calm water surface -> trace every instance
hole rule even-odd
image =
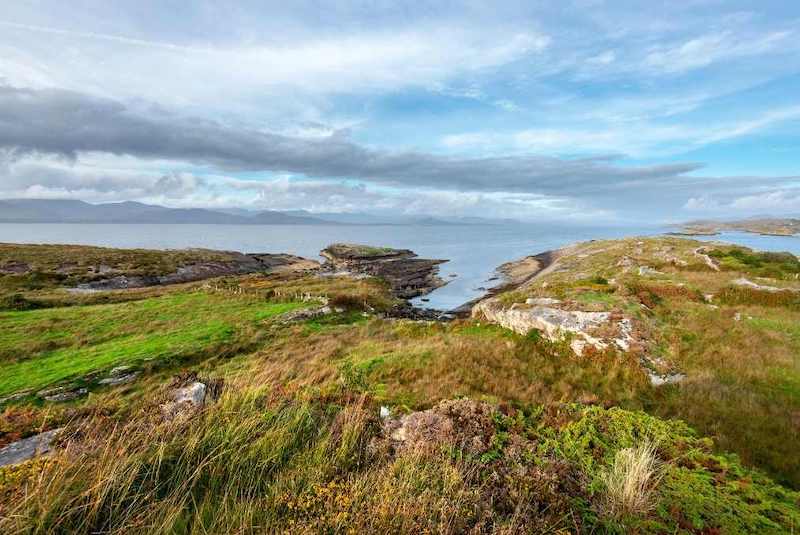
[[[192,247],[264,253],[283,252],[316,259],[320,250],[334,242],[350,242],[412,249],[422,257],[448,259],[441,269],[441,275],[451,283],[429,295],[427,306],[443,309],[453,308],[482,294],[482,288],[494,284],[488,281],[497,266],[507,261],[559,247],[581,240],[656,235],[668,230],[661,226],[619,227],[573,226],[548,224],[477,226],[398,226],[366,225],[362,226],[326,225],[295,226],[285,225],[243,226],[226,225],[52,224],[0,224],[0,242],[21,243],[67,243],[129,248],[174,249]],[[742,233],[726,233],[709,239],[723,240],[765,250],[781,250],[800,254],[800,237],[766,237]]]

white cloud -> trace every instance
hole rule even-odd
[[[782,212],[794,212],[800,214],[800,192],[781,190],[771,192],[749,195],[737,198],[730,205],[733,209],[751,212],[763,211],[767,213]]]
[[[599,125],[593,129],[564,127],[558,128],[534,128],[510,132],[469,132],[444,136],[441,142],[445,147],[464,150],[475,149],[491,152],[504,151],[547,153],[620,153],[635,157],[663,156],[681,153],[718,142],[733,139],[755,133],[785,122],[800,118],[800,106],[792,106],[765,112],[757,116],[735,122],[720,120],[704,124],[658,123],[651,121],[637,121],[615,122]]]
[[[720,209],[721,205],[715,200],[709,196],[701,196],[699,197],[692,197],[688,199],[684,206],[685,209],[691,211],[697,211],[701,212],[716,211]]]
[[[791,31],[775,31],[756,36],[749,36],[745,39],[741,33],[727,32],[703,35],[676,45],[659,45],[649,52],[644,59],[644,66],[654,73],[673,74],[686,72],[711,65],[711,64],[736,58],[760,55],[782,46],[793,39],[795,34]]]
[[[586,59],[586,62],[592,65],[608,65],[612,63],[616,60],[616,53],[612,50],[608,50],[594,56],[592,56]]]
[[[255,98],[268,94],[288,94],[298,91],[312,95],[339,92],[361,93],[407,87],[426,87],[445,82],[452,77],[506,64],[529,54],[541,52],[550,43],[547,36],[528,31],[509,34],[492,29],[440,25],[399,29],[392,32],[372,32],[280,42],[190,46],[89,32],[77,32],[45,27],[0,22],[5,28],[0,35],[0,49],[4,52],[0,67],[0,76],[13,85],[39,87],[44,84],[116,97],[143,98],[175,106],[208,104],[218,106],[222,95],[230,95],[232,89],[240,98]]]

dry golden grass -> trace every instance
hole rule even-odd
[[[655,507],[654,490],[661,477],[661,463],[658,458],[656,444],[646,440],[635,447],[623,448],[617,452],[613,463],[609,470],[603,474],[607,512],[614,517],[620,518],[626,515],[634,515],[646,513]]]

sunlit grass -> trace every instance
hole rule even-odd
[[[135,364],[144,360],[179,359],[226,351],[226,347],[243,341],[242,337],[251,336],[254,323],[307,305],[300,303],[272,303],[256,298],[218,295],[201,291],[195,291],[119,304],[0,313],[0,357],[5,361],[0,379],[0,396],[30,388],[36,388],[121,364]]]

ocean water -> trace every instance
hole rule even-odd
[[[613,227],[556,225],[547,224],[490,225],[460,226],[455,225],[407,226],[375,225],[314,225],[304,226],[282,225],[246,226],[220,225],[102,224],[0,224],[0,243],[66,243],[128,248],[177,249],[191,247],[230,250],[252,253],[289,253],[318,260],[319,250],[334,242],[349,242],[411,249],[421,257],[447,259],[440,272],[448,284],[426,296],[427,302],[416,301],[425,306],[446,310],[454,308],[481,295],[486,288],[495,284],[489,279],[495,275],[495,268],[505,262],[584,240],[657,235],[670,230],[662,226],[619,226]],[[770,237],[739,233],[726,233],[719,236],[700,239],[726,241],[764,250],[789,251],[800,255],[800,237]]]

